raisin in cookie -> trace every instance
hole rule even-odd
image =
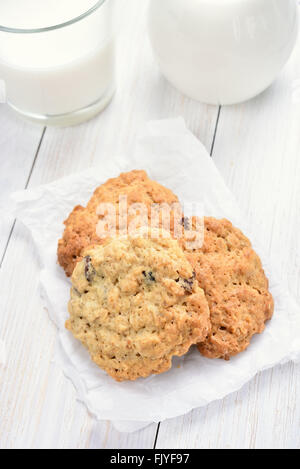
[[[198,285],[191,265],[186,258],[177,241],[162,236],[162,230],[153,237],[140,235],[113,238],[100,245],[86,251],[84,259],[78,263],[72,276],[71,299],[69,303],[70,318],[65,325],[87,348],[93,361],[117,381],[130,380],[162,373],[170,369],[173,356],[181,356],[187,352],[192,345],[204,340],[210,330],[209,309],[203,291]]]
[[[219,220],[212,218],[206,218],[204,222],[204,243],[202,248],[191,251],[186,251],[187,257],[196,273],[196,277],[200,286],[204,290],[210,310],[212,329],[206,341],[199,344],[199,351],[205,356],[211,358],[222,358],[227,359],[243,351],[248,347],[253,336],[264,331],[266,321],[272,318],[274,307],[273,299],[268,289],[268,281],[263,270],[261,262],[258,256],[254,251],[249,240],[227,220]],[[195,217],[192,224],[195,230],[196,219]]]
[[[149,179],[145,171],[130,171],[132,172],[122,174],[117,178],[109,180],[104,184],[96,189],[91,199],[85,208],[81,206],[76,206],[65,222],[65,230],[62,238],[58,244],[58,259],[59,263],[65,270],[67,276],[71,276],[77,262],[82,259],[82,251],[86,248],[95,244],[102,244],[105,238],[97,234],[97,226],[102,218],[103,220],[103,214],[97,214],[100,204],[112,204],[116,210],[114,218],[116,225],[117,233],[119,229],[119,206],[120,196],[127,196],[127,203],[128,209],[135,204],[144,204],[147,210],[146,217],[150,220],[152,204],[166,204],[170,206],[173,204],[178,204],[178,199],[170,190]],[[128,216],[125,223],[129,223],[136,218],[136,213]],[[159,222],[158,226],[163,226]]]

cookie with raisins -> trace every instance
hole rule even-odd
[[[199,286],[192,267],[177,241],[161,230],[144,231],[131,236],[113,238],[100,245],[86,251],[82,260],[77,264],[72,277],[72,287],[69,305],[70,318],[66,324],[67,329],[87,348],[93,361],[117,381],[134,380],[154,374],[159,374],[169,370],[172,364],[172,356],[183,356],[192,345],[204,341],[210,331],[209,310],[203,291]]]
[[[254,335],[263,333],[267,321],[271,319],[274,311],[274,304],[272,296],[269,290],[269,284],[259,257],[253,249],[250,240],[226,219],[204,218],[204,241],[203,246],[193,250],[187,249],[187,243],[183,242],[182,245],[193,268],[200,286],[204,291],[209,305],[212,328],[206,340],[200,343],[198,347],[202,355],[209,358],[221,358],[228,359],[247,349]],[[197,230],[196,225],[197,220],[194,216],[189,230]],[[197,224],[202,227],[201,223]]]
[[[120,196],[126,196],[128,214],[126,222],[129,225],[136,217],[136,213],[130,214],[130,209],[137,204],[142,204],[147,212],[146,215],[150,227],[152,213],[151,209],[159,205],[170,207],[170,213],[171,219],[170,226],[174,225],[172,207],[175,204],[180,207],[177,196],[170,190],[156,182],[149,179],[145,171],[139,170],[135,170],[130,172],[121,174],[119,177],[109,180],[104,184],[98,187],[91,198],[86,207],[76,206],[64,223],[65,227],[62,239],[59,240],[57,249],[58,261],[65,271],[67,276],[71,276],[77,262],[82,259],[82,251],[88,247],[97,244],[103,244],[105,241],[105,237],[99,237],[97,230],[97,225],[103,218],[103,213],[99,213],[98,209],[101,204],[111,204],[115,209],[115,225],[117,233],[120,231],[119,221],[120,209]],[[164,227],[160,219],[157,226]]]

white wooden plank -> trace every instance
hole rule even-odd
[[[300,168],[300,40],[293,56],[288,65],[274,86],[253,101],[238,106],[222,108],[213,157],[226,182],[237,198],[240,205],[247,214],[252,224],[260,230],[259,236],[264,243],[266,250],[287,280],[291,291],[300,301],[300,241],[299,236]],[[299,400],[300,384],[300,367],[293,364],[287,364],[261,374],[240,391],[219,402],[214,403],[205,408],[196,410],[184,417],[161,424],[157,448],[300,448],[300,405]]]
[[[12,225],[13,220],[6,216],[1,216],[1,204],[4,208],[6,205],[5,201],[9,193],[16,190],[24,188],[28,179],[33,163],[35,155],[42,133],[42,127],[36,126],[22,121],[4,104],[0,104],[0,164],[1,168],[0,175],[0,263]]]
[[[73,387],[51,363],[54,351],[56,330],[50,323],[38,297],[38,267],[32,243],[23,227],[18,224],[11,239],[0,274],[0,295],[4,303],[2,309],[5,313],[0,319],[0,336],[6,343],[9,359],[6,369],[0,369],[2,385],[0,391],[0,443],[3,447],[98,448],[144,448],[153,446],[156,433],[156,424],[136,434],[120,434],[112,428],[111,424],[94,421],[77,401]],[[190,126],[207,146],[211,147],[217,115],[217,108],[200,105],[184,98],[162,79],[153,60],[145,28],[146,2],[131,0],[118,3],[123,23],[118,56],[118,91],[110,107],[96,119],[79,127],[64,129],[47,129],[30,181],[29,187],[38,185],[86,168],[92,165],[101,165],[101,161],[128,148],[140,126],[149,119],[183,115]],[[20,258],[22,265],[19,269]]]

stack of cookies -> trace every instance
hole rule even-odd
[[[93,361],[117,381],[131,380],[165,372],[172,367],[172,357],[185,355],[193,344],[204,357],[228,359],[246,350],[255,334],[263,332],[267,320],[271,319],[274,309],[273,300],[268,288],[268,283],[259,258],[252,248],[250,241],[227,220],[186,218],[177,197],[168,189],[149,179],[145,171],[133,171],[110,180],[96,190],[86,207],[76,206],[65,222],[65,231],[58,245],[58,261],[72,281],[71,298],[69,304],[70,317],[66,324],[67,329],[88,349]]]

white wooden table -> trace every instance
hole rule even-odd
[[[62,129],[44,128],[22,122],[4,105],[0,105],[0,200],[15,190],[33,187],[82,170],[126,149],[143,123],[151,119],[183,116],[189,127],[206,146],[219,170],[250,220],[259,219],[265,248],[287,280],[292,293],[300,300],[300,40],[290,61],[274,85],[259,97],[242,105],[220,109],[191,101],[176,91],[162,78],[152,57],[145,26],[146,2],[137,0],[118,1],[122,27],[119,40],[118,63],[118,92],[109,108],[93,121],[78,127]],[[155,425],[133,434],[120,434],[107,422],[98,422],[89,415],[84,406],[77,402],[73,386],[51,362],[54,352],[56,332],[41,304],[38,291],[39,267],[30,236],[21,224],[2,216],[0,223],[0,339],[5,343],[7,354],[6,366],[0,366],[0,448],[154,448],[236,448],[300,448],[300,366],[288,364],[260,374],[240,391],[224,399],[179,418]]]

